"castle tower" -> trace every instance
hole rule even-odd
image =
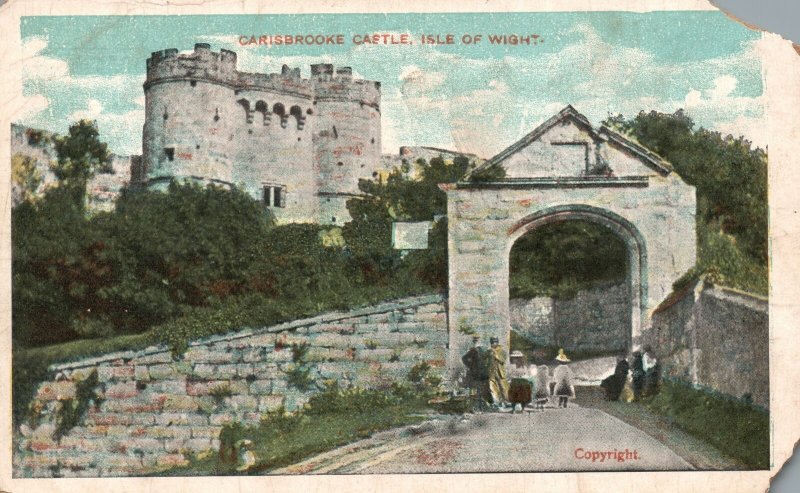
[[[315,117],[312,105],[313,89],[308,81],[301,78],[299,69],[291,69],[284,65],[280,74],[240,73],[234,95],[236,110],[233,116],[236,126],[230,142],[234,157],[233,181],[253,196],[262,200],[272,211],[279,222],[317,222],[317,185],[314,174],[312,138]]]
[[[314,134],[315,163],[317,176],[319,203],[319,222],[323,224],[342,224],[350,220],[345,201],[359,194],[358,179],[372,179],[380,168],[381,147],[380,82],[353,79],[351,67],[341,67],[335,70],[332,64],[311,65],[311,81],[315,91],[314,104],[316,116],[316,126]]]
[[[236,53],[229,51],[212,52],[208,44],[198,43],[192,53],[180,53],[175,49],[154,52],[147,62],[147,77],[145,83],[145,122],[143,130],[143,173],[149,188],[162,188],[172,180],[212,183],[244,190],[271,210],[279,222],[316,222],[326,224],[343,224],[350,219],[345,205],[348,199],[359,195],[358,179],[373,179],[381,161],[380,83],[353,79],[350,67],[335,68],[329,64],[313,65],[311,80],[303,79],[299,70],[284,66],[279,74],[244,73],[236,70]]]
[[[311,84],[300,77],[299,69],[284,68],[280,74],[260,74],[244,73],[236,71],[236,54],[230,51],[212,52],[208,44],[196,44],[192,54],[180,54],[174,49],[153,53],[147,64],[147,78],[145,84],[145,122],[143,132],[143,159],[148,185],[154,188],[164,187],[170,180],[193,181],[237,187],[244,190],[271,210],[279,222],[312,222],[317,220],[316,180],[314,174],[312,141],[313,117]]]
[[[211,52],[207,44],[196,44],[193,54],[178,54],[178,49],[169,49],[153,53],[147,61],[147,76],[144,84],[145,100],[145,120],[143,132],[143,161],[149,186],[161,187],[172,179],[203,180],[231,186],[233,177],[233,165],[229,137],[234,131],[234,121],[231,117],[236,109],[231,87],[236,79],[236,53],[224,50],[219,53]]]

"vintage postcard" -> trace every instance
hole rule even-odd
[[[499,487],[549,491],[764,491],[797,440],[796,402],[797,246],[796,151],[800,102],[797,51],[781,37],[749,28],[702,2],[621,2],[597,12],[588,1],[536,6],[475,3],[450,8],[416,3],[401,7],[317,3],[300,7],[260,3],[33,3],[13,0],[0,7],[4,62],[2,128],[4,317],[0,491],[138,491],[245,488],[389,491],[485,491]]]

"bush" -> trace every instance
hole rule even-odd
[[[658,413],[672,418],[674,424],[691,434],[709,443],[724,453],[742,461],[753,469],[768,469],[770,456],[770,433],[769,412],[754,406],[746,399],[737,399],[712,391],[695,389],[688,384],[677,381],[664,381],[660,393],[644,402],[647,407]]]

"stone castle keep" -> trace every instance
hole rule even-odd
[[[381,168],[381,143],[380,82],[353,79],[351,68],[322,64],[311,65],[311,79],[302,79],[299,68],[291,69],[284,65],[280,74],[244,73],[236,69],[237,54],[231,51],[212,52],[208,44],[196,44],[192,53],[179,55],[177,48],[154,52],[147,62],[147,75],[145,83],[145,120],[143,132],[143,178],[152,188],[164,187],[172,178],[239,187],[270,208],[279,222],[317,222],[323,224],[341,224],[349,220],[345,200],[358,194],[358,179],[373,179]]]

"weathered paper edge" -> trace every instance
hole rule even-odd
[[[0,442],[0,490],[17,493],[33,491],[142,492],[166,490],[197,493],[209,491],[267,489],[271,491],[486,491],[490,490],[543,491],[632,491],[636,490],[667,491],[741,492],[766,491],[769,479],[789,457],[800,432],[800,422],[795,413],[800,407],[800,394],[796,384],[800,366],[797,357],[798,341],[794,331],[800,321],[800,306],[793,295],[793,287],[800,285],[800,220],[800,196],[793,185],[800,182],[800,166],[795,165],[800,139],[800,60],[789,42],[772,33],[762,34],[766,108],[769,131],[771,251],[770,356],[773,467],[770,471],[738,472],[555,473],[435,475],[317,476],[238,478],[161,478],[20,480],[11,478],[10,445],[11,441],[10,364],[10,283],[10,192],[7,178],[0,183],[2,214],[0,232],[0,355]],[[377,6],[365,0],[347,2],[314,0],[299,7],[277,2],[223,0],[200,2],[119,2],[99,0],[83,5],[78,1],[40,0],[35,2],[14,0],[0,7],[0,67],[0,129],[10,129],[10,116],[21,103],[21,82],[20,17],[30,15],[103,15],[276,13],[395,12],[445,12],[629,10],[639,12],[653,10],[716,10],[711,4],[700,0],[609,0],[599,5],[591,0],[546,0],[531,4],[515,1],[481,2],[464,0],[455,4],[437,4],[416,0]],[[0,130],[0,176],[10,177],[10,132]]]

